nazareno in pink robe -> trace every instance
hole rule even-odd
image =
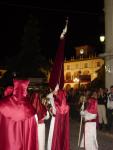
[[[0,102],[0,150],[38,150],[38,136],[37,125],[38,121],[36,121],[37,119],[35,116],[35,111],[29,102],[29,100],[27,97],[27,89],[29,82],[28,80],[20,80],[14,79],[14,90],[12,96],[4,97]]]
[[[31,99],[32,104],[35,109],[37,113],[38,119],[38,138],[39,150],[45,150],[45,121],[44,123],[45,118],[47,115],[47,109],[45,107],[41,102],[39,93],[35,92],[34,92],[31,97],[32,97],[32,101]]]
[[[55,99],[56,112],[55,121],[53,134],[52,143],[51,150],[69,150],[70,148],[70,140],[69,136],[70,138],[69,125],[69,107],[66,102],[66,92],[63,90],[59,90],[56,98]]]

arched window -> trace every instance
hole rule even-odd
[[[67,65],[67,70],[70,70],[70,65]]]
[[[84,68],[88,68],[88,63],[85,63],[84,66]]]
[[[77,76],[81,75],[81,71],[80,70],[77,72]]]
[[[66,80],[71,80],[71,72],[67,72],[66,75]]]
[[[97,62],[97,67],[100,67],[101,66],[100,62]]]

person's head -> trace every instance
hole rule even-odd
[[[90,97],[97,99],[97,91],[96,90],[92,90],[90,94]]]
[[[113,85],[111,85],[110,87],[110,91],[113,95]]]
[[[13,95],[16,97],[26,97],[27,95],[27,89],[30,81],[27,79],[14,79],[13,82],[14,86]]]
[[[104,93],[108,93],[108,88],[105,88],[104,91]]]
[[[98,96],[100,96],[101,94],[101,97],[104,93],[104,89],[103,88],[99,88],[98,91]]]
[[[66,105],[66,91],[62,90],[58,90],[56,97],[57,101],[59,104],[59,105],[63,105],[61,104]]]
[[[85,94],[86,98],[88,98],[90,94],[91,91],[90,90],[86,90]]]

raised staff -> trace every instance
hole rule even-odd
[[[47,150],[68,150],[70,149],[69,138],[69,107],[66,102],[66,93],[63,89],[64,83],[64,55],[65,39],[65,35],[67,31],[68,18],[67,20],[66,18],[66,24],[64,29],[60,36],[60,40],[56,55],[56,57],[53,66],[50,76],[49,83],[50,89],[51,87],[52,92],[47,95],[51,102],[53,113],[54,114],[51,119],[49,133],[48,137]],[[63,136],[63,140],[62,138]]]
[[[83,115],[81,115],[80,125],[79,132],[78,144],[78,148],[80,148],[80,143],[81,133],[83,121]],[[85,101],[86,99],[84,95],[82,98],[82,100],[81,113],[85,112],[84,111],[84,107]]]

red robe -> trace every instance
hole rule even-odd
[[[66,94],[63,90],[59,90],[58,93],[58,94],[55,100],[56,107],[56,111],[55,122],[53,135],[52,142],[52,150],[69,150],[70,148],[70,144],[69,140],[70,142],[69,136],[70,138],[69,131],[69,107],[66,103]]]
[[[38,120],[39,123],[43,123],[44,121],[45,115],[46,117],[47,110],[43,104],[42,104],[40,100],[39,95],[37,92],[34,92],[31,97],[32,101],[31,99],[32,104],[36,111],[37,112]]]
[[[33,108],[29,102],[29,100],[27,97],[27,89],[29,82],[28,80],[16,80],[15,78],[14,83],[14,89],[13,94],[14,95],[3,98],[4,99],[0,101],[0,150],[38,150],[38,142],[37,123],[35,117],[35,112]]]

